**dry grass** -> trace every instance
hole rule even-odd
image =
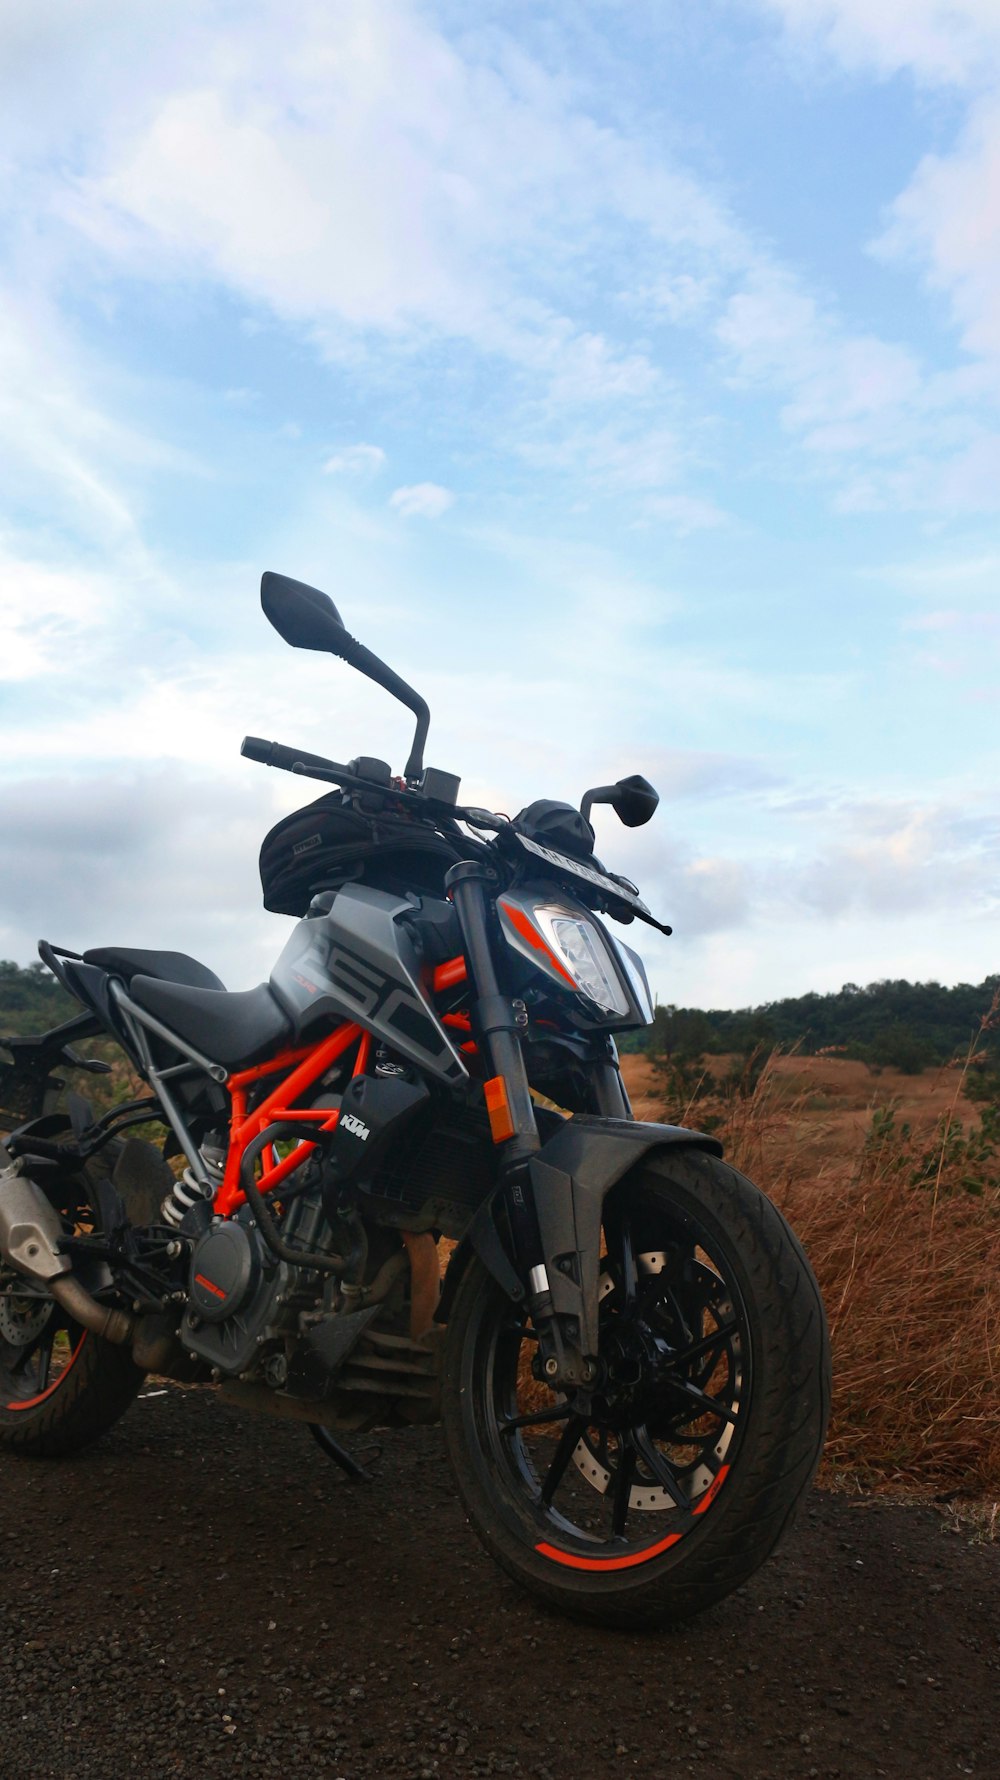
[[[924,1496],[1000,1501],[1000,1164],[987,1145],[968,1141],[978,1115],[963,1094],[974,1049],[963,1068],[902,1082],[907,1101],[891,1079],[864,1077],[863,1067],[838,1058],[771,1058],[746,1098],[735,1092],[691,1108],[691,1122],[714,1112],[728,1158],[758,1181],[788,1216],[817,1273],[830,1318],[834,1365],[833,1414],[825,1461],[825,1481],[846,1487],[914,1492]],[[627,1059],[640,1117],[664,1116],[649,1068],[641,1059]]]

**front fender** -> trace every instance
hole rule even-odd
[[[560,1124],[530,1162],[530,1171],[554,1311],[576,1320],[581,1352],[597,1354],[601,1219],[605,1194],[642,1158],[656,1149],[697,1149],[721,1157],[722,1145],[714,1137],[682,1127],[578,1114]],[[450,1259],[436,1320],[446,1321],[464,1269],[474,1252],[515,1304],[525,1298],[525,1289],[513,1264],[502,1187],[482,1203]]]
[[[598,1294],[602,1211],[605,1195],[626,1173],[651,1152],[667,1149],[696,1149],[721,1157],[723,1145],[711,1136],[679,1126],[578,1115],[565,1122],[530,1160],[530,1172],[550,1289],[555,1313],[575,1320],[579,1327],[578,1344],[584,1355],[596,1355],[598,1348]]]

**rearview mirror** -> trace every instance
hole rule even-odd
[[[261,606],[268,620],[286,642],[295,647],[334,654],[389,692],[416,715],[417,723],[414,739],[405,769],[405,777],[410,784],[419,780],[423,770],[423,753],[429,725],[429,710],[423,698],[383,662],[348,633],[336,607],[328,595],[309,585],[268,570],[261,579]]]
[[[658,793],[642,775],[631,775],[611,785],[593,788],[586,793],[581,803],[581,814],[588,820],[591,807],[596,803],[609,804],[625,826],[638,827],[648,822],[654,814],[659,802]]]
[[[294,647],[326,652],[347,658],[351,641],[335,605],[328,595],[315,588],[288,577],[269,571],[263,574],[261,584],[261,606],[269,621],[285,641]]]

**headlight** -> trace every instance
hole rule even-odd
[[[536,962],[605,1012],[622,1017],[630,1013],[630,1004],[601,930],[583,914],[561,904],[545,904],[503,896],[498,903],[501,920],[514,944]]]
[[[535,911],[553,946],[575,980],[578,988],[603,1010],[623,1015],[628,1013],[628,1002],[614,974],[614,968],[601,935],[590,922],[552,909],[544,908]]]
[[[608,935],[610,941],[629,981],[638,1006],[644,1015],[647,1024],[653,1024],[655,1010],[653,999],[642,958],[623,942],[616,937]]]

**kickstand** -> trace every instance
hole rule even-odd
[[[340,1443],[327,1428],[317,1423],[309,1423],[308,1427],[317,1443],[325,1454],[338,1465],[352,1482],[373,1482],[373,1477]]]

